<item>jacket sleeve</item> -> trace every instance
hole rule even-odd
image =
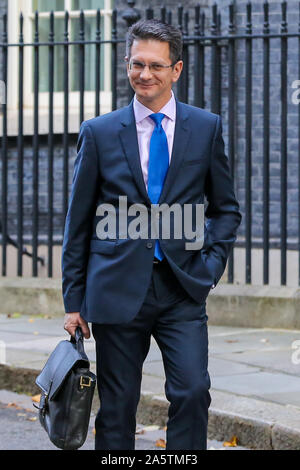
[[[74,163],[74,169],[71,192],[68,209],[66,217],[62,250],[61,269],[62,267],[62,289],[64,305],[66,313],[75,312],[80,312],[82,303],[85,293],[86,271],[89,253],[89,247],[92,231],[92,223],[96,208],[96,201],[99,190],[99,172],[97,151],[90,126],[84,121],[80,128],[77,145],[77,156]]]
[[[205,213],[206,220],[206,230],[208,253],[208,263],[210,268],[214,273],[214,286],[218,283],[225,269],[228,257],[231,249],[236,239],[236,232],[241,222],[242,216],[239,210],[239,205],[235,197],[232,178],[231,177],[228,158],[225,154],[224,149],[224,141],[222,135],[222,121],[219,115],[217,119],[211,153],[210,164],[205,184],[205,193],[208,203]]]

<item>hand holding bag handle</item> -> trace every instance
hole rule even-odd
[[[78,326],[75,331],[75,337],[71,336],[70,339],[71,342],[75,344],[76,344],[76,348],[80,355],[81,355],[85,356],[86,354],[84,348],[84,338],[82,330],[80,326]]]
[[[39,416],[41,424],[48,434],[49,438],[58,448],[65,449],[76,449],[82,446],[85,441],[89,424],[89,420],[93,396],[96,383],[96,376],[90,370],[90,365],[89,360],[84,350],[84,339],[82,329],[78,326],[75,331],[75,336],[71,336],[70,340],[64,340],[59,343],[48,359],[43,369],[37,378],[36,383],[41,390],[41,398],[39,408]]]

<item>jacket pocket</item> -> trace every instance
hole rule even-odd
[[[90,245],[90,253],[111,254],[115,252],[117,240],[102,240],[98,239],[100,240],[91,240]]]

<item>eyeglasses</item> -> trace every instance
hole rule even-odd
[[[173,67],[179,61],[177,61],[170,65],[165,65],[157,63],[153,63],[149,65],[147,65],[141,62],[137,61],[130,61],[129,64],[129,70],[133,72],[142,72],[146,66],[148,66],[151,73],[159,73],[163,71],[168,68]]]

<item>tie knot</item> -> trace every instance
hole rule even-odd
[[[162,121],[165,116],[165,114],[161,113],[154,113],[148,116],[155,122],[157,128],[158,127],[160,126]]]

